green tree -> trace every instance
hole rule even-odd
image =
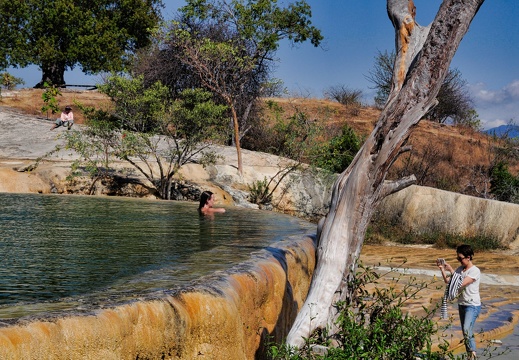
[[[187,5],[181,8],[181,20],[174,23],[171,30],[170,44],[177,50],[177,57],[184,65],[189,67],[200,80],[203,87],[218,95],[223,102],[228,106],[233,123],[233,139],[236,146],[238,158],[238,171],[242,174],[242,165],[240,140],[246,130],[245,124],[250,113],[250,109],[261,94],[261,90],[268,81],[275,55],[281,40],[286,39],[297,44],[309,40],[314,46],[318,46],[323,38],[320,31],[312,25],[310,20],[311,14],[310,6],[304,1],[293,3],[284,8],[278,5],[276,0],[188,0]],[[207,36],[212,32],[219,36]]]
[[[88,119],[87,126],[81,131],[64,132],[62,136],[66,139],[65,148],[74,150],[79,156],[71,165],[72,172],[68,179],[72,179],[74,176],[83,175],[85,170],[92,180],[88,193],[92,194],[96,184],[100,180],[105,179],[109,179],[115,174],[115,170],[111,166],[111,162],[113,153],[118,146],[121,138],[118,128],[119,122],[108,112],[76,104]]]
[[[4,87],[8,90],[14,90],[18,84],[19,85],[24,84],[24,80],[20,78],[16,77],[12,75],[7,72],[2,72],[4,73],[0,73],[0,87]]]
[[[490,183],[491,185],[490,192],[495,196],[496,200],[510,202],[515,203],[519,203],[519,178],[511,174],[508,167],[506,163],[501,161],[496,164],[491,170],[491,179]]]
[[[105,71],[119,71],[125,68],[135,50],[149,44],[149,38],[160,19],[161,0],[117,0],[113,1],[103,0],[82,0],[78,1],[60,0],[32,0],[22,1],[0,0],[0,69],[11,66],[24,67],[35,63],[42,70],[42,80],[35,86],[42,87],[45,81],[57,86],[65,85],[64,72],[79,65],[85,74],[90,74]]]
[[[198,89],[184,90],[178,99],[172,100],[168,88],[158,82],[148,88],[144,86],[142,77],[130,78],[112,76],[98,88],[112,99],[114,106],[113,110],[89,109],[84,113],[87,117],[87,129],[81,137],[67,132],[67,147],[76,150],[82,158],[84,167],[97,179],[109,165],[109,160],[115,158],[129,163],[149,181],[157,196],[163,199],[170,199],[172,179],[181,166],[191,161],[198,155],[202,156],[213,141],[221,141],[227,132],[226,107],[213,102],[211,93]]]
[[[314,159],[311,164],[335,173],[339,173],[345,170],[353,160],[362,145],[362,139],[355,133],[353,129],[346,124],[342,128],[341,133],[337,135],[321,146],[315,149]]]

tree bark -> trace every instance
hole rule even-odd
[[[233,124],[234,137],[235,145],[237,153],[237,166],[238,172],[240,176],[243,176],[243,166],[241,149],[241,145],[239,127],[238,115],[234,106],[232,102],[232,99],[229,99],[230,107],[232,116]]]
[[[49,85],[53,85],[59,87],[65,85],[64,75],[65,69],[65,65],[58,63],[43,63],[42,66],[42,78],[40,82],[33,87],[36,88],[43,88],[46,81]]]
[[[415,22],[416,9],[412,0],[387,0],[388,15],[395,28],[396,58],[393,70],[393,79],[391,92],[375,128],[350,165],[339,177],[334,185],[330,210],[318,231],[317,265],[308,296],[287,338],[287,344],[300,348],[315,329],[328,327],[332,335],[337,314],[334,304],[348,296],[347,282],[349,277],[355,270],[354,266],[361,250],[367,226],[376,207],[384,197],[414,183],[414,176],[394,182],[386,181],[388,170],[402,152],[409,150],[405,145],[412,129],[435,103],[436,97],[456,51],[471,22],[484,0],[444,0],[433,23],[427,27],[422,27]]]

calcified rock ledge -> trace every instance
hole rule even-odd
[[[95,316],[73,316],[0,328],[0,359],[179,359],[250,359],[263,357],[264,347],[266,339],[282,341],[306,296],[315,264],[315,238],[309,236],[288,239],[252,255],[252,259],[229,270],[206,277],[189,287],[155,300],[137,302],[99,311]]]
[[[479,198],[421,186],[411,186],[386,198],[381,205],[378,217],[394,224],[398,224],[412,232],[416,233],[437,231],[446,233],[466,236],[485,235],[496,239],[514,254],[519,254],[519,205],[515,204]]]

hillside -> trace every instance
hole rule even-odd
[[[496,145],[491,136],[463,128],[458,128],[425,121],[421,121],[413,131],[408,143],[414,147],[412,151],[401,156],[392,170],[390,178],[414,173],[418,179],[418,184],[471,195],[482,196],[488,192],[489,186],[488,168],[495,157],[492,147]],[[282,108],[282,116],[292,116],[296,111],[305,113],[310,120],[319,122],[326,130],[329,137],[335,134],[346,123],[358,134],[364,137],[368,136],[375,124],[381,111],[373,108],[346,107],[335,102],[322,99],[310,99],[275,98],[267,99],[270,103],[274,102]],[[32,89],[24,89],[19,91],[9,92],[3,91],[0,105],[16,109],[21,112],[45,118],[40,109],[43,104],[42,90]],[[107,98],[96,91],[77,91],[65,89],[58,99],[61,107],[72,105],[77,123],[81,124],[85,120],[75,104],[80,103],[87,106],[106,106],[110,103]],[[515,174],[519,169],[518,163],[511,163],[511,171]],[[265,119],[272,119],[273,115],[268,113],[269,109],[265,106]],[[56,118],[60,114],[52,114],[48,118]]]
[[[485,196],[489,190],[489,179],[488,170],[491,164],[496,158],[493,148],[501,146],[492,136],[466,128],[456,127],[425,121],[420,122],[412,132],[408,142],[413,148],[411,152],[402,155],[393,168],[390,174],[390,178],[411,174],[415,174],[418,180],[418,184],[476,196]],[[368,136],[376,124],[380,111],[373,108],[346,107],[336,102],[320,99],[269,99],[277,102],[283,109],[287,116],[292,115],[296,111],[305,112],[310,119],[314,119],[325,124],[331,129],[337,131],[345,122],[358,134],[364,137]],[[510,170],[515,175],[519,170],[519,164],[509,159]]]

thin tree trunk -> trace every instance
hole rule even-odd
[[[317,265],[308,296],[287,338],[287,344],[300,348],[315,329],[328,327],[333,335],[337,315],[334,305],[337,301],[343,300],[348,296],[347,281],[360,254],[367,226],[376,207],[383,198],[415,182],[414,176],[394,182],[385,181],[389,169],[401,153],[411,148],[404,146],[412,129],[435,103],[437,95],[455,52],[469,25],[484,0],[444,0],[434,21],[430,27],[421,27],[415,21],[415,7],[412,0],[387,0],[388,15],[395,28],[396,48],[397,53],[393,71],[392,89],[387,103],[379,118],[375,128],[349,167],[340,175],[334,186],[330,210],[318,232],[319,236]]]
[[[243,173],[242,156],[241,149],[241,145],[239,133],[239,125],[238,116],[235,108],[233,104],[231,99],[230,98],[228,102],[231,110],[233,123],[234,137],[235,145],[237,153],[237,162],[238,172],[242,177]]]

